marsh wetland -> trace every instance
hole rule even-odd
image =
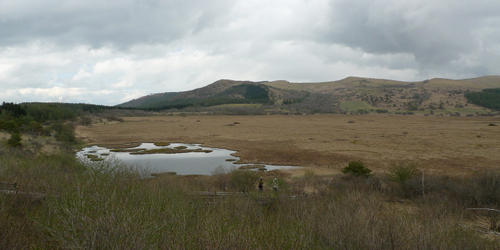
[[[233,156],[236,152],[227,149],[204,147],[198,144],[170,143],[142,143],[135,147],[110,149],[103,147],[95,146],[85,147],[75,155],[83,162],[100,162],[104,161],[121,163],[139,170],[147,175],[151,174],[172,173],[180,175],[210,175],[224,173],[237,169],[250,169],[260,171],[265,171],[283,169],[293,169],[298,167],[292,166],[266,165],[264,164],[238,164],[239,157]]]
[[[239,116],[151,115],[120,118],[76,126],[76,138],[72,137],[76,120],[54,128],[57,136],[38,136],[58,148],[51,153],[38,151],[27,133],[23,134],[20,149],[0,145],[0,181],[18,188],[0,193],[0,249],[29,248],[52,249],[84,248],[123,249],[249,249],[500,249],[500,220],[492,211],[500,209],[499,135],[499,117],[436,117],[377,115]],[[44,199],[34,199],[33,194],[42,194]]]

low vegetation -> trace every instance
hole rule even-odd
[[[425,177],[425,186],[420,185],[418,170],[413,165],[400,165],[384,174],[372,174],[368,163],[350,162],[341,175],[321,176],[309,171],[304,176],[292,177],[278,171],[261,172],[246,170],[216,171],[213,176],[178,176],[170,174],[144,179],[138,171],[116,163],[99,161],[88,164],[78,161],[71,149],[75,142],[74,137],[61,135],[60,141],[67,146],[50,155],[25,151],[24,146],[12,147],[0,142],[0,183],[17,183],[18,192],[0,191],[0,249],[75,249],[86,248],[121,249],[153,249],[164,248],[283,249],[500,249],[498,220],[489,214],[467,208],[500,208],[500,174],[499,170],[479,171],[474,175],[455,177],[429,175]],[[66,121],[59,121],[58,129],[72,130]],[[257,182],[264,177],[264,192],[257,191]],[[279,190],[272,190],[276,178]],[[201,195],[199,191],[208,191],[209,196]],[[172,150],[188,150],[180,147]],[[407,188],[413,195],[405,193]],[[26,132],[21,128],[19,135]]]
[[[424,177],[420,178],[420,172],[417,167],[413,164],[400,164],[389,169],[387,176],[388,176],[389,180],[397,184],[399,187],[397,190],[402,197],[408,198],[425,192],[425,188]]]
[[[73,155],[63,153],[51,156],[31,156],[19,151],[12,151],[2,148],[0,162],[1,181],[17,182],[20,189],[25,192],[41,192],[47,195],[44,200],[33,200],[28,197],[0,194],[0,248],[130,248],[336,248],[359,249],[416,249],[420,248],[453,249],[497,249],[500,245],[499,239],[476,231],[483,228],[481,222],[486,215],[464,209],[470,206],[499,206],[498,200],[484,198],[474,199],[463,193],[461,184],[480,197],[489,191],[480,187],[484,178],[492,179],[491,174],[481,173],[478,178],[462,179],[429,178],[429,191],[425,195],[399,202],[386,202],[392,199],[398,199],[397,193],[382,187],[383,177],[374,175],[355,182],[340,176],[326,177],[311,175],[293,179],[271,173],[263,175],[265,179],[264,193],[258,192],[256,186],[260,174],[256,172],[239,170],[210,177],[164,175],[151,180],[141,179],[139,174],[122,166],[111,165],[104,163],[87,167],[76,161]],[[191,193],[202,190],[222,191],[242,192],[246,195],[206,198]],[[286,184],[281,186],[278,192],[272,191],[269,183],[276,176]],[[306,183],[316,191],[305,196],[302,186]]]
[[[8,145],[12,147],[20,147],[21,145],[21,137],[19,133],[20,132],[14,132],[16,133],[12,133],[8,141],[7,142]]]
[[[16,147],[22,143],[20,135],[21,133],[33,136],[54,136],[55,139],[67,145],[76,143],[74,132],[74,125],[79,119],[88,125],[89,121],[85,121],[84,115],[99,113],[112,108],[98,105],[80,104],[39,103],[29,103],[17,104],[4,102],[0,107],[0,129],[11,134],[11,140],[8,141],[9,145]]]
[[[345,174],[349,174],[358,177],[368,177],[372,171],[366,167],[365,167],[363,163],[359,161],[353,161],[349,162],[348,166],[343,169],[342,172]]]
[[[213,151],[211,150],[206,150],[199,148],[194,149],[190,149],[182,148],[182,146],[179,148],[168,148],[152,149],[140,150],[131,152],[130,154],[136,155],[149,154],[172,154],[183,153],[198,152],[209,153]]]
[[[419,171],[415,165],[409,164],[405,164],[407,165],[399,165],[394,167],[389,170],[388,174],[389,178],[393,181],[401,184],[405,183],[413,178],[418,175]]]
[[[115,149],[110,149],[111,152],[127,152],[131,153],[134,152],[138,152],[146,150],[147,149],[141,148],[119,148]]]
[[[485,89],[480,92],[472,92],[465,94],[465,96],[469,102],[481,106],[491,109],[496,110],[500,110],[500,88],[497,88],[493,89]]]
[[[87,154],[86,157],[92,161],[103,161],[104,159],[99,157],[98,155],[92,154]]]
[[[238,169],[245,170],[255,169],[262,170],[266,170],[265,165],[261,165],[255,164],[257,165],[245,165],[238,168]]]

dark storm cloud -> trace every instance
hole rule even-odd
[[[488,30],[484,27],[499,27],[500,23],[499,15],[500,1],[461,1],[451,0],[431,1],[363,0],[357,1],[339,0],[330,2],[331,12],[329,20],[330,29],[325,33],[323,39],[328,42],[341,43],[351,47],[358,47],[365,51],[373,53],[409,53],[414,55],[417,61],[422,63],[439,64],[446,63],[457,59],[464,54],[477,52],[490,43],[497,43],[498,40],[490,41],[490,36],[498,36],[500,32],[496,29]]]
[[[231,1],[210,1],[176,0],[163,1],[157,0],[135,1],[131,0],[117,1],[57,1],[53,0],[45,1],[36,1],[16,0],[16,1],[0,1],[0,44],[6,46],[30,42],[37,40],[53,42],[59,45],[67,45],[84,44],[96,47],[107,45],[119,47],[126,47],[140,43],[165,43],[200,31],[217,23],[219,16],[231,7]]]

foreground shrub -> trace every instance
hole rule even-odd
[[[422,192],[422,186],[419,177],[420,172],[416,166],[412,164],[402,164],[404,165],[399,165],[392,168],[388,171],[387,175],[390,181],[395,182],[397,185],[398,192],[404,197],[407,198],[414,196]]]
[[[20,147],[21,145],[21,137],[19,133],[12,133],[10,137],[7,142],[8,145],[12,147]]]
[[[0,119],[0,130],[4,130],[8,132],[12,132],[14,133],[19,131],[19,127],[20,127],[18,120],[12,119],[8,120],[4,120]]]
[[[455,194],[463,197],[461,198],[478,205],[491,205],[496,207],[500,206],[500,171],[496,170],[485,170],[487,171],[482,171],[475,174],[469,178],[462,184],[463,188],[462,190],[458,189],[455,191],[462,191]]]
[[[250,192],[248,191],[253,190],[256,188],[256,184],[259,178],[259,174],[258,173],[254,171],[242,170],[236,170],[231,173],[230,182],[230,186],[234,189],[241,192]]]
[[[348,166],[343,169],[342,172],[345,174],[350,174],[354,176],[361,176],[366,177],[370,176],[371,172],[372,172],[370,169],[366,168],[362,162],[358,161],[352,161],[350,162],[349,162]]]
[[[65,154],[49,156],[34,156],[20,153],[6,153],[0,157],[0,181],[17,182],[22,191],[46,193],[48,197],[38,204],[12,199],[0,193],[0,249],[210,249],[479,249],[500,249],[499,241],[492,240],[462,225],[464,209],[446,201],[441,195],[426,202],[412,202],[408,210],[404,204],[387,202],[386,196],[375,189],[371,183],[375,178],[356,178],[358,183],[340,177],[330,184],[330,178],[316,178],[310,183],[319,190],[316,194],[288,196],[284,190],[281,196],[265,195],[271,192],[208,198],[204,196],[192,195],[192,191],[209,189],[208,182],[212,176],[167,176],[163,178],[141,179],[139,174],[116,165],[97,164],[93,167],[85,166],[78,162],[72,154]],[[259,173],[248,171],[234,171],[227,175],[233,182],[244,181],[253,189],[256,183],[252,181]]]
[[[56,140],[69,144],[77,142],[74,134],[74,130],[71,124],[67,124],[60,122],[58,122],[52,126],[52,129],[56,132],[55,136]]]
[[[415,177],[420,173],[418,169],[415,165],[399,165],[392,168],[388,171],[388,176],[390,180],[398,183],[403,184],[409,180]]]
[[[231,176],[230,173],[231,169],[227,169],[222,166],[218,166],[212,173],[213,180],[215,185],[217,189],[224,191],[227,190],[227,189],[229,185]]]

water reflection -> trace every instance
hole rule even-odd
[[[116,160],[130,166],[135,167],[151,174],[169,172],[174,172],[179,175],[211,175],[218,172],[224,172],[250,165],[248,164],[235,164],[234,162],[240,159],[232,155],[237,152],[231,150],[216,148],[204,147],[198,144],[193,144],[173,143],[166,146],[159,146],[152,143],[142,143],[141,145],[121,151],[132,151],[130,152],[114,152],[110,149],[104,147],[94,146],[84,148],[77,153],[77,157],[83,161],[95,162]],[[268,170],[296,168],[293,166],[262,165],[252,170],[258,171],[259,168]],[[150,150],[163,151],[160,149],[174,149],[169,151],[174,151],[178,149],[184,153],[165,153],[143,154],[137,154],[137,152],[147,152],[144,150]],[[202,151],[204,152],[189,152],[192,150]]]

